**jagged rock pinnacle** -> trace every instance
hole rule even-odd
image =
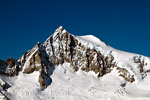
[[[49,38],[48,36],[48,38],[45,42],[49,41],[51,37],[56,37],[58,34],[60,38],[62,35],[62,34],[67,33],[67,32],[64,28],[63,26],[59,26]]]
[[[58,33],[60,35],[66,33],[67,31],[62,27],[64,26],[61,26],[57,28],[53,35],[55,37]]]
[[[65,29],[64,28],[63,26],[59,26],[56,30],[56,31],[60,31],[61,29],[61,31]]]

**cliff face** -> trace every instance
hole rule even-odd
[[[131,70],[128,69],[130,68],[120,66],[117,61],[116,58],[112,52],[111,49],[109,51],[109,46],[106,45],[99,40],[97,40],[103,44],[98,44],[98,46],[91,43],[88,43],[88,41],[84,41],[80,38],[73,35],[67,32],[63,27],[59,27],[54,33],[53,35],[52,35],[42,44],[37,43],[32,49],[28,51],[21,57],[17,60],[12,59],[14,58],[10,58],[5,62],[1,60],[0,61],[0,74],[6,75],[9,76],[14,76],[19,74],[19,72],[26,74],[30,74],[34,72],[39,72],[38,80],[40,87],[44,89],[45,88],[49,85],[51,84],[51,76],[55,67],[64,63],[69,63],[71,68],[76,72],[80,70],[87,72],[92,71],[98,76],[96,77],[101,77],[106,74],[111,72],[113,69],[117,69],[119,74],[119,76],[123,77],[126,81],[131,82],[135,81],[135,77]],[[148,72],[148,68],[144,70],[144,62],[143,60],[142,62],[140,58],[135,58],[134,61],[139,65],[140,69],[136,69],[144,73]],[[105,49],[102,48],[107,48]]]

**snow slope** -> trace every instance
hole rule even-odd
[[[1,77],[5,80],[12,84],[12,87],[8,89],[8,94],[7,92],[8,97],[12,98],[12,100],[69,100],[100,100],[121,100],[119,99],[126,100],[149,100],[150,98],[149,91],[150,93],[150,88],[149,86],[150,82],[150,78],[148,77],[144,79],[145,80],[137,84],[135,83],[126,83],[123,78],[119,77],[118,78],[118,74],[117,70],[114,70],[110,73],[101,78],[97,78],[93,72],[91,72],[87,73],[80,70],[76,73],[74,73],[74,72],[68,63],[65,63],[62,65],[57,66],[52,75],[52,84],[49,86],[43,91],[39,88],[37,81],[38,72],[35,72],[30,75],[25,75],[21,73],[20,72],[21,75],[13,77],[14,78],[5,79],[2,75]],[[127,85],[124,87],[125,83]]]

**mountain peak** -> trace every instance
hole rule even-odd
[[[59,26],[56,30],[56,31],[63,30],[65,28],[63,26]]]
[[[63,28],[65,27],[61,26],[59,27],[58,27],[54,33],[55,35],[55,33],[58,34],[58,33],[61,34],[68,32]]]
[[[4,79],[4,82],[0,80],[0,99],[2,91],[4,91],[9,93],[13,96],[9,98],[15,97],[15,98],[19,97],[19,99],[14,100],[20,100],[21,97],[15,94],[20,94],[22,93],[21,89],[28,89],[32,91],[38,92],[39,86],[43,92],[47,91],[51,91],[51,86],[55,90],[61,87],[67,89],[66,86],[77,87],[81,87],[82,90],[87,89],[82,86],[85,85],[89,85],[88,90],[83,93],[85,93],[88,91],[98,87],[104,88],[102,83],[106,84],[111,82],[112,79],[112,83],[109,87],[115,87],[117,89],[113,88],[113,95],[115,90],[115,93],[127,93],[123,90],[128,89],[128,83],[141,82],[143,79],[146,83],[150,70],[150,58],[142,56],[143,55],[133,54],[117,50],[111,47],[106,45],[106,44],[96,37],[92,35],[80,36],[75,36],[66,31],[61,25],[55,31],[43,44],[37,43],[33,48],[25,53],[17,60],[10,58],[5,62],[0,60],[0,79]],[[14,93],[15,88],[20,88],[20,91],[16,91],[16,93]],[[90,76],[90,74],[101,78],[94,78]],[[10,83],[12,82],[13,78],[14,84],[7,85],[7,82]],[[33,97],[28,95],[29,100]],[[70,91],[71,94],[74,94],[74,91]],[[21,98],[22,99],[26,98],[23,95]],[[66,82],[68,84],[59,84]],[[112,90],[111,88],[108,87],[108,90]],[[73,84],[77,81],[77,85]],[[90,94],[88,92],[85,97]],[[101,94],[101,91],[96,92]],[[89,86],[91,80],[92,84]],[[48,100],[47,98],[43,100]],[[117,84],[116,86],[113,84]],[[120,92],[120,88],[122,89]],[[5,80],[6,83],[4,84]],[[119,86],[119,91],[118,89]],[[126,87],[127,84],[127,88]]]
[[[61,37],[63,35],[61,34],[68,33],[64,28],[63,26],[59,26],[54,32],[51,36],[48,37],[48,38],[44,43],[50,40],[51,37],[56,37],[57,36]]]

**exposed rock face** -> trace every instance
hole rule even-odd
[[[150,70],[144,69],[144,66],[147,66],[148,63],[143,60],[145,59],[142,59],[142,56],[135,56],[134,59],[135,63],[137,63],[141,73],[145,73],[150,71]]]
[[[0,94],[0,100],[8,100],[1,92]]]
[[[6,62],[9,66],[11,68],[15,66],[16,62],[17,61],[12,58],[8,58],[6,61]]]
[[[0,96],[0,100],[7,100],[6,96],[5,95],[4,96],[2,92],[1,94],[1,91],[4,91],[8,89],[9,87],[9,85],[0,78]]]
[[[34,72],[34,71],[38,71],[39,73],[39,79],[38,81],[41,88],[45,88],[48,84],[45,83],[50,79],[49,70],[52,66],[48,58],[48,56],[46,52],[44,47],[38,43],[33,48],[25,53],[18,61],[18,62],[22,64],[20,66],[21,68],[23,73],[26,74],[30,74]]]
[[[113,64],[113,59],[114,59],[112,55],[111,54],[105,57],[99,52],[101,51],[96,51],[95,49],[91,49],[86,47],[80,42],[78,40],[75,36],[72,35],[67,32],[62,28],[60,26],[60,28],[56,30],[56,31],[47,41],[43,43],[44,48],[45,46],[46,52],[49,56],[49,60],[52,64],[53,65],[63,64],[63,62],[67,62],[71,64],[71,65],[74,70],[74,71],[78,71],[78,69],[82,69],[82,70],[87,72],[92,71],[93,71],[97,74],[98,72],[98,76],[102,76],[107,73],[111,71],[111,67],[113,67],[114,63]]]
[[[9,87],[8,83],[4,82],[1,78],[0,80],[0,89],[1,87],[0,91],[2,89],[3,90],[7,90],[10,86]]]
[[[19,63],[15,60],[13,58],[9,58],[5,61],[7,62],[5,62],[1,60],[0,61],[0,74],[7,75],[7,76],[11,76],[18,75],[19,71],[20,71],[19,67]]]
[[[127,71],[129,70],[125,70],[127,69],[117,67],[117,69],[119,72],[120,73],[119,76],[123,77],[125,80],[132,83],[134,80],[135,82],[134,76],[130,75],[131,74]]]
[[[51,79],[50,75],[51,75],[53,71],[52,69],[56,66],[65,62],[69,62],[71,66],[75,72],[79,70],[80,69],[86,72],[93,71],[98,76],[96,77],[101,77],[106,74],[111,72],[115,66],[122,77],[129,82],[133,82],[135,80],[134,78],[127,69],[119,68],[121,67],[116,67],[117,65],[114,60],[114,56],[110,53],[106,55],[105,55],[100,51],[94,48],[91,48],[84,45],[77,37],[73,35],[68,33],[63,27],[59,27],[52,36],[51,36],[42,44],[37,43],[32,49],[28,51],[21,57],[17,60],[15,60],[12,58],[7,59],[6,63],[5,61],[0,60],[0,74],[4,74],[10,76],[18,75],[19,72],[23,72],[25,74],[30,74],[34,72],[34,71],[38,71],[39,73],[38,80],[40,87],[44,89],[45,88],[51,83]],[[136,63],[138,63],[141,68],[141,72],[143,71],[142,67],[144,63],[136,59]]]
[[[2,60],[0,60],[0,74],[6,74],[5,71],[6,73],[6,69],[8,65],[8,64]]]

